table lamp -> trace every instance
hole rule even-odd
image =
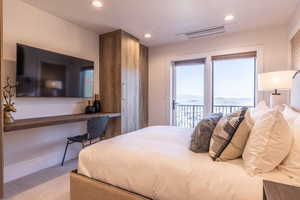
[[[287,90],[291,89],[292,85],[292,81],[293,77],[296,72],[297,71],[290,70],[286,70],[288,71],[280,71],[264,73],[258,75],[258,90],[261,91],[274,91],[270,97],[270,106],[273,107],[281,105],[286,103],[286,97],[278,92],[278,90]]]

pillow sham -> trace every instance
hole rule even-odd
[[[210,145],[209,154],[214,161],[221,161],[232,160],[241,157],[249,135],[251,128],[248,124],[245,119],[245,115],[247,111],[247,108],[243,108],[242,110],[228,115],[222,118],[218,123],[217,127],[216,127],[212,136]]]
[[[265,101],[260,101],[262,102],[259,102],[255,108],[249,109],[249,110],[246,114],[246,118],[248,123],[252,126],[254,126],[254,125],[259,118],[264,114],[269,111],[270,111],[270,108],[266,105]]]
[[[285,104],[284,109],[282,113],[284,117],[289,124],[289,125],[293,125],[294,121],[298,118],[300,117],[300,113],[294,110],[294,109],[287,105],[286,106]]]
[[[216,126],[219,120],[222,118],[223,114],[222,113],[218,113],[216,114],[211,114],[200,121],[196,127],[195,128],[193,132],[190,146],[190,150],[196,153],[201,153],[208,152],[209,150],[209,148],[211,137]]]
[[[285,106],[285,111],[284,109],[283,114],[285,118],[288,122],[290,128],[292,132],[294,137],[294,141],[291,149],[287,157],[283,162],[278,168],[281,172],[285,174],[294,179],[300,183],[300,113],[295,111],[291,108],[289,106]]]
[[[255,175],[259,173],[264,173],[272,171],[275,168],[285,159],[289,152],[293,141],[293,137],[287,122],[281,113],[278,109],[274,109],[262,115],[256,122],[252,130],[244,151],[243,156],[245,167],[249,175]]]

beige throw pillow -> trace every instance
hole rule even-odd
[[[214,131],[213,135],[211,139],[209,154],[213,160],[221,161],[232,160],[241,157],[249,135],[251,128],[245,119],[245,115],[248,109],[246,108],[240,111],[230,114],[224,117],[219,121],[217,126]]]
[[[244,161],[247,172],[251,175],[255,175],[259,173],[263,173],[272,171],[275,168],[285,159],[289,152],[293,141],[293,137],[287,122],[281,113],[278,109],[274,109],[262,115],[256,122],[252,130],[243,154]]]

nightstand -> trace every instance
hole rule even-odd
[[[279,183],[263,180],[263,190],[264,200],[300,200],[300,187],[293,186]]]

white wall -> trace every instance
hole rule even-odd
[[[98,35],[36,8],[26,4],[19,0],[4,0],[4,65],[6,73],[15,78],[16,62],[16,43],[20,43],[65,54],[91,60],[95,62],[95,91],[99,91],[98,70],[99,48]],[[6,133],[4,138],[5,150],[5,181],[7,181],[26,175],[44,168],[58,164],[61,160],[65,145],[66,137],[80,134],[85,131],[86,127],[85,123],[70,124],[33,129]],[[15,119],[69,114],[82,112],[85,106],[85,100],[81,99],[70,99],[66,98],[58,99],[42,98],[38,99],[34,98],[19,98],[16,100],[17,112],[15,115]],[[70,149],[67,159],[74,158],[77,154],[80,146],[74,145]]]
[[[260,47],[262,53],[260,56],[261,62],[258,70],[261,72],[274,71],[289,68],[289,58],[288,60],[289,48],[288,32],[286,26],[276,27],[263,30],[228,34],[221,36],[186,41],[175,44],[161,46],[150,48],[149,95],[149,121],[150,125],[168,125],[170,121],[170,82],[171,68],[170,61],[175,58],[188,58],[192,55],[198,54],[207,55],[213,52],[230,50],[237,51],[244,49]],[[268,95],[266,93],[264,98],[267,100]]]

